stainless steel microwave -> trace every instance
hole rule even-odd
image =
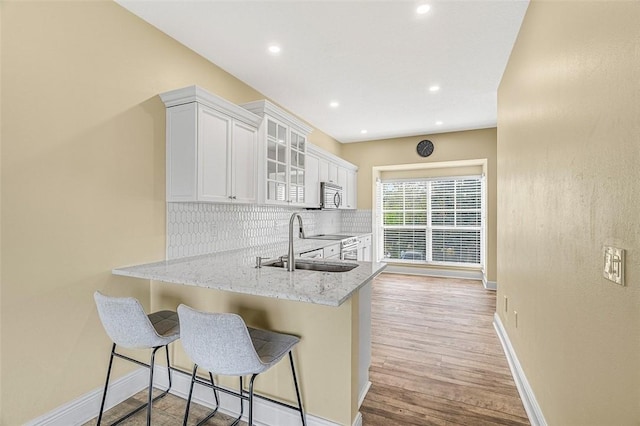
[[[333,183],[329,182],[321,182],[320,194],[321,196],[321,209],[338,209],[342,206],[343,191],[342,187]]]

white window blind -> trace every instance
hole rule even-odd
[[[383,250],[385,261],[395,260],[419,263],[446,263],[472,265],[481,265],[483,261],[482,245],[484,229],[482,210],[483,204],[483,179],[479,176],[470,177],[393,181],[382,182],[382,218]]]

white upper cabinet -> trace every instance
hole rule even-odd
[[[253,203],[257,202],[257,136],[260,117],[197,86],[192,86],[164,93],[160,95],[167,108],[166,112],[167,128],[167,201],[197,202],[232,202]]]
[[[343,192],[346,190],[347,186],[347,170],[346,168],[341,166],[337,166],[337,184],[343,188]],[[343,205],[345,204],[343,199]]]
[[[341,209],[357,209],[356,203],[357,195],[356,191],[357,183],[357,166],[350,163],[312,144],[307,144],[307,193],[309,195],[306,207],[319,207],[320,199],[319,189],[321,182],[330,182],[338,185],[343,188],[343,197]]]
[[[320,157],[319,160],[319,181],[322,182],[329,182],[329,160]]]
[[[231,188],[231,194],[233,194],[233,200],[245,203],[253,203],[257,202],[257,187],[258,183],[257,168],[258,159],[257,152],[257,130],[256,128],[242,122],[234,121],[232,131],[233,136],[232,165],[231,169],[234,171]]]
[[[350,209],[357,209],[357,171],[349,169],[347,172],[347,177],[345,191],[345,196],[346,200],[345,204],[345,208]]]
[[[323,180],[320,180],[320,159],[308,151],[306,157],[305,174],[306,172],[305,185],[305,206],[311,208],[320,208],[320,182]]]
[[[353,169],[352,167],[341,165],[337,165],[337,184],[343,188],[343,202],[341,208],[344,209],[357,209],[357,169]]]
[[[258,198],[260,203],[303,206],[307,205],[306,194],[307,185],[306,166],[306,159],[307,136],[313,129],[285,111],[266,100],[262,100],[242,105],[247,110],[263,118],[258,137]]]
[[[167,141],[166,164],[166,190],[168,202],[209,202],[275,204],[314,208],[320,208],[320,182],[331,182],[343,186],[343,208],[356,209],[356,166],[307,142],[307,137],[313,128],[266,100],[258,101],[239,106],[208,92],[195,85],[160,94],[166,108],[166,137]]]
[[[339,184],[339,167],[336,163],[330,162],[329,161],[328,168],[328,182]]]

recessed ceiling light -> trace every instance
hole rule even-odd
[[[436,92],[440,90],[440,86],[436,85],[432,85],[434,86],[430,86],[429,89],[430,92]]]
[[[436,121],[435,124],[438,125],[438,126],[443,124],[443,122],[441,121]]]
[[[269,52],[273,54],[277,54],[281,52],[281,47],[277,45],[273,44],[268,47]]]
[[[339,102],[335,101],[331,101],[329,105],[333,108],[337,108],[339,106]]]
[[[359,132],[362,134],[366,134],[367,132],[367,130],[365,129],[363,129]]]
[[[431,6],[427,4],[420,4],[416,9],[416,13],[419,14],[425,14],[428,12],[429,12]]]

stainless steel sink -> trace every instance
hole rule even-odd
[[[345,272],[350,271],[359,266],[357,263],[336,262],[318,261],[310,261],[302,259],[295,259],[295,269],[309,270],[325,272]],[[267,266],[284,268],[286,264],[286,261],[277,261],[275,262],[266,264],[263,266]]]

